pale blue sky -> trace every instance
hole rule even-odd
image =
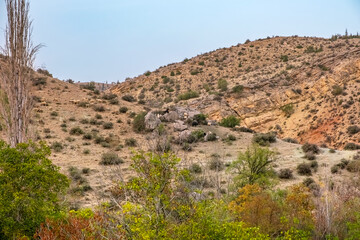
[[[241,43],[248,39],[252,40],[276,35],[287,36],[291,35],[328,37],[336,33],[344,33],[346,27],[350,33],[360,32],[360,0],[198,0],[32,0],[31,5],[31,16],[34,20],[34,42],[46,44],[37,56],[36,67],[44,66],[59,79],[66,79],[70,78],[76,81],[96,81],[103,82],[122,81],[127,77],[133,77],[143,73],[148,70],[154,70],[159,67],[223,47],[227,47]],[[0,0],[0,31],[4,30],[6,22],[4,1]],[[0,34],[0,44],[3,45],[3,34]]]

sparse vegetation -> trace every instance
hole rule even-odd
[[[79,127],[75,127],[71,129],[70,132],[71,135],[77,135],[78,136],[84,134],[84,131]]]
[[[138,133],[145,131],[146,127],[145,126],[145,117],[147,113],[146,112],[142,112],[142,113],[137,114],[135,118],[134,117],[133,126],[133,130]]]
[[[253,137],[253,142],[259,144],[261,146],[268,146],[272,143],[276,142],[276,135],[274,133],[270,132],[268,133],[256,133]]]
[[[120,158],[119,157],[116,153],[112,152],[107,152],[102,155],[100,163],[102,165],[118,165],[123,163],[124,161]]]
[[[236,126],[240,124],[240,119],[239,119],[235,116],[232,115],[222,119],[220,123],[220,125],[226,127],[230,128],[234,128]]]
[[[193,91],[188,91],[188,92],[181,94],[178,96],[178,100],[188,100],[192,98],[196,98],[200,96],[199,95],[197,92]]]

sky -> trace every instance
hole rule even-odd
[[[197,0],[30,0],[30,14],[33,21],[33,42],[46,45],[38,53],[34,68],[46,68],[56,77],[62,80],[109,82],[123,81],[128,77],[134,77],[162,66],[220,48],[236,45],[248,39],[252,40],[274,36],[290,36],[294,35],[305,36],[330,37],[337,33],[343,34],[347,28],[349,33],[360,32],[360,0]],[[5,0],[0,0],[0,46],[4,45],[4,31],[6,24]]]

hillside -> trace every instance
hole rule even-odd
[[[330,147],[341,148],[348,142],[359,142],[360,133],[347,133],[347,127],[357,124],[356,118],[359,111],[359,87],[360,83],[359,60],[360,52],[359,39],[338,39],[334,41],[320,38],[288,37],[277,37],[250,42],[200,55],[191,59],[186,59],[180,63],[171,64],[127,81],[112,88],[111,92],[121,95],[130,94],[148,107],[166,107],[175,104],[193,107],[206,114],[210,119],[219,121],[229,115],[235,115],[242,119],[242,125],[259,132],[277,131],[279,138],[295,138],[301,143],[308,142],[318,144],[324,144]],[[179,95],[186,93],[190,90],[194,91],[196,98],[185,101],[180,101]]]
[[[358,39],[330,41],[325,39],[292,37],[267,39],[216,51],[193,58],[180,63],[170,65],[122,83],[105,92],[101,92],[90,84],[80,85],[55,79],[46,72],[34,73],[33,80],[35,106],[30,133],[34,139],[46,141],[52,149],[51,159],[73,180],[68,196],[71,207],[94,206],[109,199],[114,182],[133,176],[130,166],[133,150],[160,151],[171,149],[181,159],[180,168],[188,168],[197,165],[202,169],[193,181],[196,188],[201,188],[204,194],[226,194],[234,176],[225,170],[237,157],[240,151],[245,151],[255,138],[252,130],[259,132],[277,131],[277,140],[268,146],[278,154],[273,165],[275,172],[279,173],[281,169],[291,169],[294,177],[290,179],[277,179],[277,186],[281,188],[303,181],[307,176],[297,174],[297,166],[307,161],[300,145],[280,140],[286,137],[297,139],[302,143],[306,141],[339,148],[348,142],[358,143],[359,133],[346,134],[348,126],[357,124],[356,119],[359,105],[358,88],[359,82]],[[353,174],[341,169],[333,175],[330,168],[345,159],[350,161],[358,154],[353,151],[331,151],[323,145],[311,173],[316,181],[333,181],[339,183]],[[241,128],[227,128],[218,125],[219,120],[233,114],[241,119]],[[133,127],[141,113],[148,113],[146,122],[152,126],[141,126],[139,131]],[[207,120],[196,120],[195,114],[207,114]],[[191,89],[194,98],[180,100],[192,94],[185,95]]]

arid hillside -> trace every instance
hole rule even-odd
[[[132,95],[139,103],[149,107],[159,107],[163,109],[174,104],[193,107],[207,115],[209,119],[220,121],[224,117],[231,115],[238,116],[241,120],[241,125],[259,132],[276,131],[280,138],[294,138],[303,143],[307,142],[321,144],[341,149],[348,143],[359,143],[360,132],[348,130],[350,126],[356,125],[359,112],[360,60],[360,39],[340,39],[334,40],[318,38],[292,37],[276,37],[249,42],[203,54],[191,59],[186,59],[180,63],[170,64],[153,72],[147,72],[140,76],[126,81],[112,88],[111,92],[120,95]]]
[[[343,170],[346,164],[358,158],[357,152],[339,150],[347,143],[359,143],[359,134],[357,119],[359,112],[359,92],[360,78],[359,39],[329,41],[325,39],[289,37],[261,40],[219,50],[161,68],[120,84],[102,93],[94,84],[77,85],[69,81],[61,81],[52,77],[47,71],[33,72],[34,106],[30,132],[33,139],[46,141],[52,149],[51,159],[73,180],[68,196],[71,207],[94,206],[111,198],[113,183],[133,176],[131,168],[131,155],[138,150],[160,152],[171,150],[182,159],[179,167],[191,169],[195,175],[192,182],[194,189],[202,189],[202,193],[213,196],[226,194],[235,173],[227,170],[231,163],[257,139],[277,153],[273,163],[274,173],[280,176],[285,171],[286,175],[277,179],[277,186],[282,188],[304,180],[310,173],[317,183],[333,181],[338,183],[353,176],[354,166],[349,171]],[[297,140],[301,143],[309,142],[323,144],[314,156],[303,151]],[[232,115],[242,120],[239,127],[231,128],[218,125],[222,119]],[[298,166],[303,163],[311,169],[306,175],[299,173]],[[258,135],[253,132],[272,132],[269,136]],[[336,152],[329,147],[339,148]]]

